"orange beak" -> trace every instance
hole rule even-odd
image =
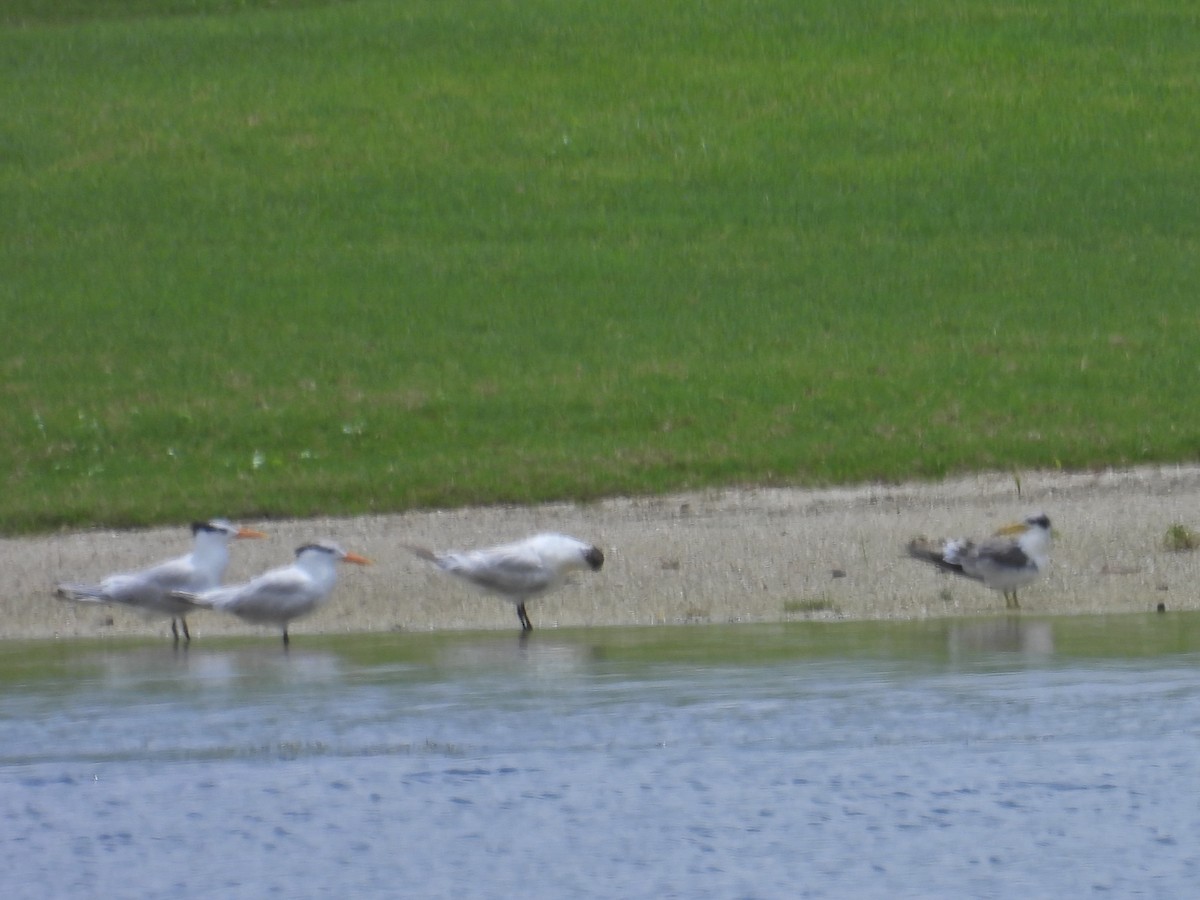
[[[268,537],[266,533],[252,529],[246,528],[239,528],[238,532],[236,533],[235,538],[240,539],[264,539]]]
[[[362,556],[352,552],[347,552],[344,558],[344,561],[361,565],[370,565],[372,564],[370,560]]]

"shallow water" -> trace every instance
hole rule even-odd
[[[270,638],[197,642],[187,651],[140,641],[0,644],[0,867],[5,897],[231,897],[386,896],[425,897],[1178,897],[1192,895],[1200,875],[1197,739],[1200,729],[1200,616],[1169,616],[538,631],[525,641],[517,633],[297,637],[288,655]]]

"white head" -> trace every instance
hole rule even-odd
[[[192,523],[194,542],[190,558],[198,573],[206,573],[209,583],[204,586],[205,589],[215,587],[222,579],[230,557],[229,544],[236,539],[259,538],[268,537],[265,533],[250,529],[240,528],[223,519],[216,519],[208,521]]]
[[[605,558],[603,553],[599,547],[560,533],[542,533],[529,539],[530,544],[547,564],[562,571],[573,569],[590,569],[597,572],[603,565]]]
[[[1032,556],[1041,556],[1048,552],[1051,541],[1052,533],[1050,520],[1044,512],[1037,512],[1025,517],[1023,521],[1028,528],[1022,538],[1022,547]]]
[[[1039,511],[1027,515],[1020,521],[1004,527],[996,534],[1009,536],[1015,539],[1024,552],[1031,557],[1040,559],[1046,557],[1051,541],[1051,524],[1047,514]]]

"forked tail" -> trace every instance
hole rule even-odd
[[[961,563],[948,561],[945,552],[944,545],[924,538],[916,538],[907,545],[907,552],[910,557],[933,565],[944,571],[966,576]]]
[[[101,588],[96,585],[73,584],[65,583],[56,586],[55,594],[59,599],[84,603],[106,603],[108,599]]]
[[[436,554],[432,551],[424,547],[405,544],[405,548],[420,558],[424,559],[431,562],[436,562],[437,558]]]

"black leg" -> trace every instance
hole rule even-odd
[[[182,627],[186,642],[190,643],[191,638],[187,623],[184,616],[179,617],[179,621]]]
[[[171,630],[175,644],[179,642],[179,636],[177,628],[176,618],[172,616],[171,623]]]
[[[534,629],[527,614],[524,602],[520,602],[517,607],[517,612],[523,631],[530,631]]]
[[[283,627],[283,633],[282,638],[284,647],[287,648],[290,644],[290,639],[286,623]]]

